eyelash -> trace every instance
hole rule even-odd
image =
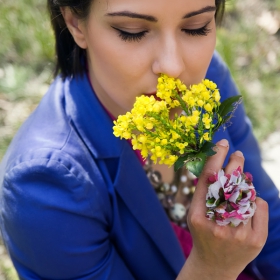
[[[209,23],[207,24],[201,28],[197,29],[183,29],[181,30],[189,35],[194,36],[206,36],[210,33],[211,29],[207,27]]]
[[[119,29],[114,27],[111,27],[120,33],[118,34],[121,39],[126,42],[138,42],[145,37],[148,32],[149,31],[144,31],[136,33],[130,33]],[[208,24],[207,24],[201,28],[197,29],[182,29],[182,31],[189,35],[194,36],[207,36],[211,30],[210,28],[207,28]]]
[[[121,39],[126,42],[127,41],[131,42],[131,41],[135,42],[139,42],[141,39],[145,37],[146,33],[148,33],[148,31],[143,31],[136,33],[130,33],[119,29],[114,27],[111,28],[116,29],[114,30],[118,31],[119,34],[118,34]]]

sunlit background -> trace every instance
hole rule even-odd
[[[224,23],[218,32],[217,48],[228,65],[244,99],[246,110],[252,122],[255,134],[259,141],[263,152],[264,166],[275,182],[280,186],[280,162],[280,30],[280,0],[227,0],[227,10]],[[53,45],[54,41],[45,7],[45,0],[0,0],[0,150],[0,161],[15,132],[28,115],[32,112],[44,94],[52,78],[53,60],[54,50]],[[0,280],[7,279],[13,280],[17,278],[10,261],[3,247],[0,243]]]

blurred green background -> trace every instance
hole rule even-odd
[[[247,113],[252,121],[255,134],[260,142],[264,141],[271,133],[280,129],[280,84],[279,80],[280,66],[280,0],[228,0],[226,6],[226,13],[223,25],[218,31],[217,49],[225,60],[229,67],[243,97]],[[0,32],[1,36],[0,51],[0,161],[15,132],[26,118],[34,109],[45,92],[52,79],[54,48],[54,42],[48,17],[46,13],[46,0],[20,0],[14,1],[0,0]],[[17,279],[16,274],[5,252],[4,247],[0,243],[0,279]]]

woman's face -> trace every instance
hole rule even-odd
[[[159,74],[164,73],[172,77],[179,78],[188,85],[198,83],[204,78],[214,51],[216,38],[215,21],[215,0],[94,0],[87,21],[78,23],[83,33],[88,60],[89,74],[94,89],[101,102],[115,117],[131,110],[137,96],[144,94],[155,94]]]

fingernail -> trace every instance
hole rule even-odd
[[[236,156],[243,157],[243,153],[240,151],[237,151],[234,153]]]
[[[225,139],[223,139],[218,142],[216,144],[221,146],[228,147],[229,145],[228,141]]]

